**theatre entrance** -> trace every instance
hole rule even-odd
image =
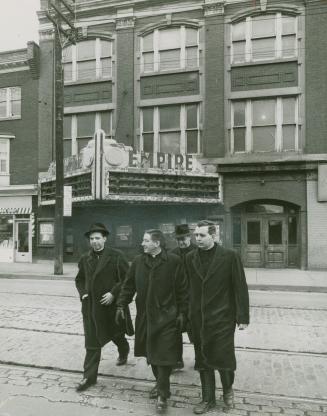
[[[298,267],[299,263],[298,222],[298,213],[294,206],[286,204],[276,204],[264,201],[244,204],[233,209],[233,242],[234,248],[240,252],[245,267],[281,268],[292,267]]]

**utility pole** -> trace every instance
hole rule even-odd
[[[53,23],[55,36],[54,39],[54,85],[55,107],[55,151],[56,173],[55,213],[54,264],[54,274],[59,275],[63,275],[63,257],[64,235],[63,230],[64,226],[63,215],[63,190],[64,184],[63,141],[64,93],[64,82],[62,60],[62,36],[69,40],[71,43],[75,43],[76,29],[70,19],[74,17],[74,11],[66,0],[49,0],[49,8],[46,14],[49,20]],[[70,31],[62,28],[62,22],[66,23],[70,27]],[[69,13],[69,17],[63,14],[62,6],[64,6],[65,11]]]

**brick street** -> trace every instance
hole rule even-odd
[[[81,395],[73,390],[81,375],[84,352],[84,343],[79,301],[72,281],[44,281],[0,279],[0,301],[3,306],[0,313],[0,336],[3,341],[0,346],[0,368],[1,398],[0,415],[25,416],[23,409],[29,406],[34,409],[34,401],[38,399],[40,409],[49,407],[49,415],[58,415],[73,414],[103,415],[109,408],[111,414],[126,414],[153,415],[153,405],[147,396],[153,382],[152,374],[143,359],[135,359],[131,354],[127,367],[119,368],[114,365],[117,352],[111,344],[103,348],[99,384]],[[325,293],[288,293],[251,291],[251,324],[246,332],[237,331],[236,339],[238,366],[235,383],[236,407],[231,413],[245,416],[282,414],[293,415],[327,415],[327,393],[326,389],[327,371],[326,355],[327,335],[327,305]],[[185,337],[184,352],[185,369],[174,372],[172,378],[173,394],[169,414],[191,414],[192,404],[199,400],[200,394],[198,373],[193,370],[193,348]],[[220,383],[217,381],[217,398],[221,394]],[[216,413],[222,412],[222,404],[218,403]],[[30,416],[39,416],[35,412]]]

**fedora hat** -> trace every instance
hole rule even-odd
[[[174,234],[175,238],[178,238],[187,236],[191,235],[191,232],[189,228],[188,224],[180,224],[175,226],[175,230]]]
[[[84,233],[85,237],[89,238],[90,234],[95,232],[99,232],[103,234],[104,236],[108,236],[109,234],[109,232],[107,228],[101,223],[95,223],[91,225],[90,229],[86,232]]]

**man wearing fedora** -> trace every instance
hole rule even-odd
[[[105,246],[109,232],[103,224],[95,222],[85,234],[89,241],[91,249],[81,257],[78,266],[79,270],[75,280],[76,286],[81,300],[86,352],[84,363],[84,376],[75,390],[82,391],[96,383],[101,354],[101,348],[111,340],[117,345],[119,355],[115,365],[122,365],[126,364],[129,351],[129,345],[124,334],[133,335],[133,327],[128,307],[125,311],[126,320],[120,324],[115,323],[116,303],[123,280],[128,269],[128,264],[121,251]]]
[[[185,267],[185,259],[187,254],[197,247],[192,243],[191,238],[191,232],[189,228],[188,224],[180,224],[175,226],[175,230],[174,235],[177,243],[177,247],[170,251],[179,256],[182,260]],[[184,367],[183,356],[183,339],[181,335],[179,350],[180,352],[180,358],[177,364],[176,369],[181,369]],[[190,342],[192,342],[192,338],[191,329],[188,323],[186,328],[187,332]]]

